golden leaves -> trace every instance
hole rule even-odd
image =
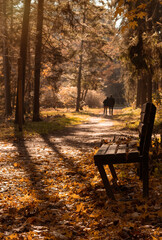
[[[141,4],[136,8],[142,9],[145,9],[147,5],[143,3]]]
[[[147,4],[141,3],[143,4],[139,4],[136,8],[129,10],[128,10],[126,5],[124,5],[124,1],[122,0],[119,1],[114,14],[114,17],[117,18],[118,16],[121,17],[126,20],[126,24],[121,27],[121,31],[123,32],[128,28],[130,28],[135,29],[138,25],[138,19],[142,19],[146,17],[147,14],[145,10],[147,6]],[[130,0],[127,2],[131,2],[133,0]]]
[[[117,8],[114,15],[115,19],[119,14],[121,16],[123,12],[123,8]]]
[[[91,181],[91,185],[94,186],[98,181],[99,180],[97,174]]]
[[[129,22],[129,24],[130,28],[135,29],[138,25],[139,24],[135,21],[131,22]]]
[[[19,238],[17,233],[14,233],[12,234],[8,237],[6,237],[6,240],[15,240]]]
[[[79,212],[84,210],[84,206],[83,203],[81,203],[77,205],[76,208],[76,212]]]
[[[19,163],[14,163],[14,167],[16,168],[21,166],[20,165]]]
[[[8,186],[6,191],[0,193],[1,203],[1,209],[0,223],[6,232],[8,231],[8,236],[4,239],[17,239],[15,240],[26,239],[30,240],[39,239],[89,239],[106,239],[110,236],[115,239],[120,239],[120,232],[124,233],[129,229],[127,233],[129,237],[145,239],[143,238],[158,239],[159,230],[155,226],[160,218],[161,214],[159,206],[159,197],[158,183],[151,184],[151,197],[146,204],[144,200],[139,197],[142,186],[137,179],[131,176],[131,180],[135,187],[131,191],[132,195],[129,195],[129,181],[122,182],[119,178],[120,184],[124,183],[128,185],[128,190],[120,191],[118,198],[129,196],[133,198],[129,201],[119,201],[112,203],[107,197],[93,160],[94,149],[89,149],[89,153],[82,152],[73,146],[72,150],[67,147],[65,152],[66,158],[60,155],[54,156],[54,149],[49,155],[48,148],[43,147],[43,142],[39,141],[38,145],[34,144],[34,146],[28,145],[28,149],[31,154],[34,149],[37,153],[25,162],[23,158],[19,161],[15,158],[9,158],[11,169],[8,166],[5,176],[2,171],[1,183]],[[42,192],[46,194],[48,198],[39,199]],[[127,173],[135,171],[130,165]],[[117,171],[122,172],[124,166],[120,166]],[[0,239],[4,237],[4,233],[0,233]],[[145,231],[145,225],[151,225]],[[42,149],[37,156],[39,148]],[[27,171],[23,169],[23,165]],[[32,165],[28,164],[32,162]]]
[[[142,19],[147,15],[146,12],[140,12],[136,14],[136,17]]]
[[[90,218],[98,218],[100,215],[100,213],[96,211],[94,211],[94,212],[90,214]]]
[[[80,196],[76,194],[72,194],[71,197],[71,198],[76,199],[80,199]]]

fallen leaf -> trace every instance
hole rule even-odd
[[[77,212],[81,212],[79,211],[84,210],[84,208],[83,203],[81,203],[75,207],[77,208],[76,211]]]

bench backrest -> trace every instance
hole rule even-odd
[[[141,109],[141,120],[139,126],[140,145],[140,155],[144,155],[148,154],[150,145],[151,143],[151,139],[153,128],[155,116],[156,110],[156,108],[154,104],[148,102],[144,104],[143,105]]]

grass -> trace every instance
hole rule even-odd
[[[113,120],[116,120],[115,125],[115,127],[121,129],[119,130],[126,129],[133,130],[137,130],[139,125],[140,119],[140,114],[141,110],[140,108],[134,109],[131,108],[133,107],[127,107],[117,111],[117,113],[113,116]],[[161,106],[158,106],[157,108],[154,125],[154,132],[156,133],[160,133],[160,131],[162,124],[162,110]]]
[[[113,119],[116,120],[116,125],[115,123],[116,127],[117,127],[124,130],[124,129],[137,130],[139,124],[140,118],[140,110],[139,108],[134,110],[130,107],[126,107],[128,108],[124,108],[119,111],[118,112],[118,113],[113,116]]]
[[[88,120],[90,116],[103,117],[103,109],[95,109],[85,108],[84,111],[76,112],[75,109],[41,109],[41,117],[43,121],[37,122],[32,122],[32,116],[28,116],[23,127],[23,133],[18,131],[18,126],[14,124],[14,117],[7,119],[1,119],[0,124],[0,139],[4,139],[13,138],[14,136],[18,137],[22,136],[27,137],[45,134],[52,134],[56,132],[56,131],[60,131],[71,125],[79,124]],[[132,109],[131,107],[120,109],[114,109],[114,116],[107,116],[106,118],[110,119],[114,124],[113,128],[117,130],[127,130],[125,129],[133,130],[137,130],[139,124],[140,118],[140,108],[136,109]],[[161,117],[162,115],[162,108],[158,106],[157,110],[154,127],[156,133],[160,133],[160,127],[162,123]]]
[[[61,115],[56,115],[52,117],[44,119],[43,121],[37,122],[31,122],[33,121],[27,122],[24,126],[24,132],[27,134],[34,135],[35,133],[40,134],[51,134],[57,131],[61,131],[62,130],[66,127],[72,125],[79,124],[84,120],[78,116],[77,116],[70,114],[66,114]]]
[[[38,122],[32,122],[32,120],[31,116],[28,116],[23,127],[23,132],[19,132],[18,127],[18,125],[14,124],[14,118],[12,117],[6,120],[2,120],[0,123],[0,130],[1,128],[0,135],[0,139],[7,139],[15,137],[22,137],[20,136],[29,137],[38,135],[51,134],[60,131],[71,125],[79,124],[88,119],[87,115],[82,113],[78,113],[71,110],[72,111],[67,111],[66,109],[62,109],[56,110],[46,109],[48,110],[43,110],[41,111],[41,115],[42,121]]]

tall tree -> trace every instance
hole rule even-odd
[[[34,89],[34,100],[33,117],[33,121],[38,121],[40,120],[39,105],[39,101],[40,83],[40,76],[41,64],[41,60],[42,50],[41,52],[42,44],[42,36],[43,20],[43,16],[44,0],[38,0],[38,4],[37,21],[37,30],[36,41],[35,58],[35,65],[34,84],[35,82]]]
[[[22,126],[24,113],[24,99],[25,81],[26,63],[27,57],[27,53],[28,35],[29,22],[30,8],[31,0],[25,0],[24,5],[24,13],[23,17],[22,30],[20,46],[20,57],[18,63],[18,79],[17,96],[17,100],[16,113],[15,122],[19,124],[19,128],[20,132],[22,130]]]
[[[8,1],[9,0],[3,0],[2,4],[3,8],[3,12],[2,16],[3,22],[2,26],[3,40],[3,66],[4,72],[5,90],[5,115],[8,116],[12,114],[11,102],[11,98],[10,81],[10,64],[9,60],[8,45],[8,35],[7,28],[8,30],[7,23],[7,19],[6,8]]]
[[[76,110],[78,113],[80,109],[80,105],[81,91],[81,85],[82,75],[83,59],[83,49],[84,41],[85,40],[81,39],[80,48],[79,64],[78,78],[77,83],[77,97],[76,106]],[[85,14],[86,16],[85,9],[85,4],[84,6],[83,19],[82,32],[82,36],[83,38],[84,32],[85,26],[84,28],[85,20]]]
[[[160,13],[162,8],[159,0],[154,0],[148,1],[144,0],[140,1],[135,1],[131,0],[127,2],[120,0],[117,7],[116,14],[122,14],[122,29],[121,33],[123,37],[123,41],[125,42],[125,49],[127,49],[127,55],[125,51],[125,63],[130,61],[134,68],[129,64],[130,68],[128,69],[135,71],[134,78],[136,75],[136,81],[137,93],[136,98],[137,106],[141,105],[147,101],[152,101],[153,83],[155,80],[155,71],[157,74],[157,69],[160,68],[160,62],[161,54],[157,54],[157,49],[161,50],[159,45],[158,47],[158,42],[160,42],[160,28],[159,30],[160,22]]]
[[[79,110],[80,99],[81,101],[83,96],[84,99],[87,93],[91,89],[97,90],[100,85],[101,87],[100,80],[103,76],[103,68],[105,67],[105,63],[109,59],[110,61],[110,55],[108,52],[108,44],[110,40],[110,35],[114,34],[110,27],[109,21],[110,19],[107,13],[107,9],[103,7],[96,6],[93,2],[84,1],[80,1],[78,5],[78,9],[79,15],[77,24],[79,21],[78,27],[76,27],[78,35],[74,41],[75,41],[74,45],[75,47],[76,43],[78,48],[75,55],[79,55],[78,60],[76,57],[76,62],[78,62],[78,66],[79,70],[77,74],[77,98],[76,111],[80,111]]]

